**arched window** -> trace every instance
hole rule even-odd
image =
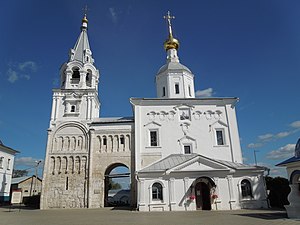
[[[71,108],[71,112],[75,112],[75,107],[76,109],[75,105],[72,105]]]
[[[156,184],[155,182],[152,186],[152,200],[163,200],[163,192],[162,194],[163,188],[161,184],[156,182]]]
[[[91,87],[92,78],[92,74],[91,70],[88,70],[86,76],[86,85],[90,87]]]
[[[71,82],[71,83],[76,84],[78,84],[80,80],[80,73],[78,68],[75,68],[73,71]]]
[[[245,179],[241,181],[241,187],[242,197],[245,198],[250,198],[254,197],[252,195],[252,190],[250,181],[246,179]]]
[[[103,138],[103,145],[106,146],[107,144],[107,139],[105,135]]]

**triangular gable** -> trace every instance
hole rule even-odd
[[[187,135],[184,136],[177,141],[182,142],[182,140],[186,140],[187,139],[188,140],[195,141],[197,140]]]
[[[160,160],[159,160],[144,168],[139,171],[138,172],[138,173],[151,172],[164,172],[178,166],[198,156],[197,154],[172,154]]]
[[[209,126],[211,127],[218,123],[219,124],[223,126],[228,127],[228,125],[224,122],[220,120],[218,120],[216,121],[210,125]]]
[[[209,158],[205,156],[197,154],[172,154],[159,160],[137,172],[138,173],[157,173],[169,174],[173,172],[187,172],[208,171],[208,172],[221,171],[234,172],[240,170],[265,170],[261,167],[255,167],[240,163],[233,162]]]
[[[151,122],[150,122],[144,125],[144,127],[151,125],[160,126],[162,125],[158,123],[153,121]]]
[[[199,156],[186,162],[171,169],[167,171],[169,173],[173,171],[203,171],[224,170],[228,170],[232,169],[226,166],[227,165],[222,164],[211,159],[210,158],[199,155],[197,155]]]

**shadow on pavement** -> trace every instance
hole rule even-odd
[[[126,206],[114,206],[116,207],[112,207],[111,210],[120,210],[131,211],[134,209],[132,207]]]
[[[287,213],[285,212],[272,212],[268,213],[251,213],[235,214],[235,215],[247,217],[257,218],[262,219],[269,220],[273,220],[287,218]]]

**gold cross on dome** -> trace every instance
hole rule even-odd
[[[175,16],[171,16],[170,11],[168,11],[166,16],[164,16],[164,20],[165,18],[168,23],[169,33],[170,36],[172,36],[172,32],[171,19],[175,19]]]
[[[85,16],[86,16],[89,10],[89,9],[87,5],[84,5],[86,6],[82,9],[83,11]]]

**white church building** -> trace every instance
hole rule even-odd
[[[180,63],[178,55],[179,41],[173,37],[171,22],[172,17],[169,12],[165,17],[168,23],[168,37],[164,44],[167,56],[165,64],[161,67],[156,75],[157,98],[130,98],[133,109],[133,118],[99,118],[100,104],[98,93],[99,72],[95,65],[88,39],[87,30],[88,21],[85,15],[82,21],[81,33],[74,47],[70,52],[68,61],[60,68],[61,86],[53,91],[52,109],[48,135],[41,201],[41,208],[98,208],[107,206],[109,180],[112,176],[111,171],[118,166],[124,166],[129,169],[131,182],[131,205],[141,211],[158,211],[223,210],[247,208],[267,208],[267,198],[264,177],[265,167],[243,165],[235,108],[239,98],[195,98],[194,83],[194,75],[190,69]]]

